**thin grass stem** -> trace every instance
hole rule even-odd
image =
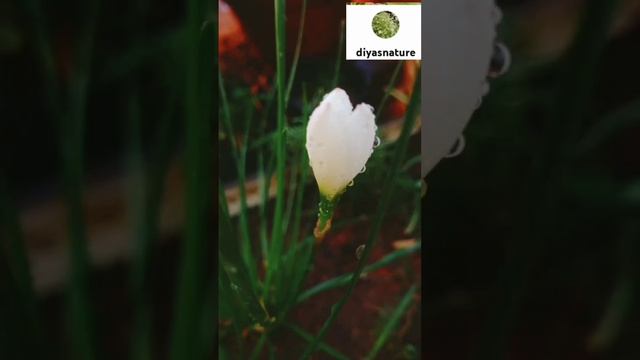
[[[392,333],[396,328],[400,320],[411,304],[417,287],[414,284],[403,297],[397,307],[396,307],[376,340],[372,349],[365,359],[370,360],[374,360],[387,342],[391,336]]]
[[[274,0],[276,43],[276,50],[277,68],[276,75],[277,97],[277,115],[276,152],[276,179],[277,183],[276,200],[270,249],[267,263],[268,265],[263,297],[267,298],[271,288],[272,277],[277,273],[283,246],[283,229],[282,225],[285,199],[286,156],[285,139],[286,118],[285,109],[285,48],[286,44],[285,27],[286,0]]]

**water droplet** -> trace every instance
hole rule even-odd
[[[223,265],[226,271],[230,273],[231,274],[236,274],[237,272],[237,268],[231,264],[229,263],[224,263]]]
[[[495,43],[493,54],[490,62],[490,66],[488,76],[490,78],[495,78],[499,77],[503,75],[509,70],[511,63],[511,55],[509,50],[504,44],[500,43]]]
[[[466,143],[464,136],[465,135],[460,135],[449,154],[444,157],[447,158],[451,158],[457,156],[462,153],[465,147]]]
[[[363,167],[360,171],[359,173],[361,174],[365,172],[366,170],[366,165],[364,166]]]
[[[492,19],[496,25],[502,21],[503,14],[502,11],[499,7],[495,6],[492,12]]]
[[[354,181],[352,180],[351,180],[348,185],[350,187],[354,185]]]
[[[355,253],[357,261],[358,260],[360,260],[363,254],[366,247],[366,245],[364,244],[362,244],[358,246]]]
[[[490,90],[490,86],[488,82],[484,82],[482,86],[482,96],[486,96],[489,92]]]
[[[381,141],[380,137],[376,136],[373,146],[373,148],[377,148],[381,143]]]

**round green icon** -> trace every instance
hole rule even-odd
[[[393,13],[389,11],[381,11],[374,16],[372,22],[372,28],[375,34],[380,38],[387,39],[395,36],[399,29],[400,23],[397,16]]]

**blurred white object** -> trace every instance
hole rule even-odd
[[[510,56],[505,46],[495,44],[496,26],[503,16],[492,0],[431,0],[422,3],[422,47],[423,51],[422,76],[423,87],[422,94],[422,177],[426,176],[440,160],[450,155],[457,140],[461,138],[464,129],[488,89],[487,79],[490,74],[497,76],[505,72],[510,62]],[[500,64],[499,69],[490,69],[494,50]]]

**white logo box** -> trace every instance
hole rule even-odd
[[[346,60],[421,60],[421,3],[393,3],[391,4],[346,4]],[[379,37],[373,32],[372,21],[375,15],[383,11],[389,11],[396,15],[399,21],[399,30],[393,37],[385,39]],[[397,56],[401,51],[405,51],[404,56]],[[375,50],[375,54],[370,53]]]

